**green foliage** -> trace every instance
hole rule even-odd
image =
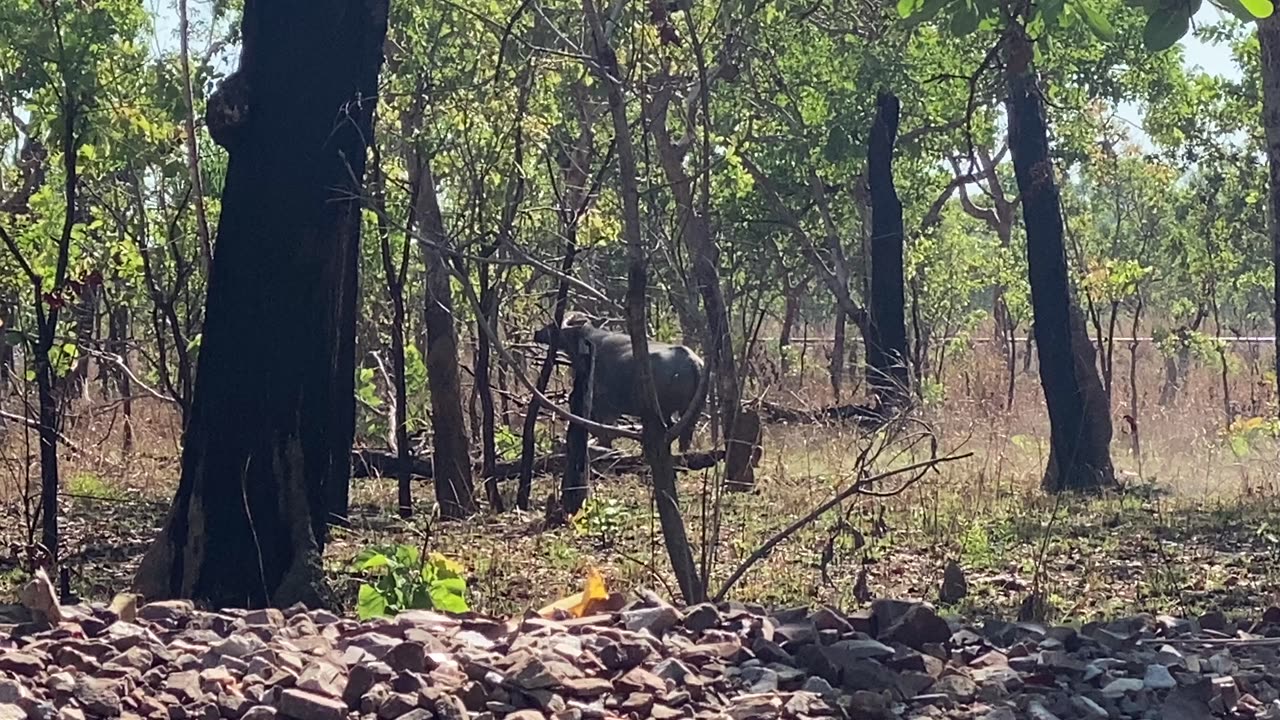
[[[1273,441],[1280,436],[1280,421],[1274,418],[1254,417],[1235,419],[1224,432],[1224,438],[1232,452],[1238,458],[1243,459],[1258,448],[1260,444],[1266,441]]]
[[[575,533],[598,541],[613,544],[633,521],[632,511],[616,499],[596,496],[588,499],[579,512],[572,517],[571,524]]]
[[[402,544],[394,546],[367,548],[359,553],[351,564],[351,570],[371,580],[360,584],[357,601],[357,613],[361,620],[381,616],[392,616],[404,610],[417,609],[430,609],[452,613],[466,612],[469,608],[466,599],[466,583],[462,566],[438,553],[432,552],[424,558],[419,550],[412,546]]]

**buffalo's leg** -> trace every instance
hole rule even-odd
[[[679,448],[681,453],[687,452],[691,446],[696,427],[696,418],[688,423],[686,427],[682,431],[679,437]]]

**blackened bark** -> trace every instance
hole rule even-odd
[[[563,511],[571,516],[582,508],[590,493],[590,473],[588,447],[588,432],[585,427],[577,423],[569,423],[566,434],[566,462],[561,488],[561,500]],[[593,403],[592,390],[594,383],[595,351],[591,344],[583,339],[578,347],[573,348],[573,382],[570,397],[570,411],[579,417],[590,418]]]
[[[238,97],[215,93],[210,110],[238,120],[215,135],[227,144],[229,162],[208,293],[206,321],[183,455],[183,471],[170,518],[143,560],[134,584],[147,598],[190,597],[218,607],[331,603],[319,562],[330,504],[350,478],[350,449],[354,419],[354,292],[365,154],[386,28],[387,0],[348,0],[323,4],[302,0],[246,0]],[[241,102],[240,112],[225,114],[230,102]]]
[[[1260,62],[1262,78],[1263,122],[1265,134],[1269,178],[1268,191],[1268,232],[1271,238],[1273,254],[1273,265],[1276,281],[1273,300],[1273,319],[1280,334],[1280,16],[1274,14],[1258,21],[1258,35],[1260,47]],[[1280,343],[1278,343],[1275,364],[1277,389],[1280,393]]]
[[[1047,404],[1051,428],[1051,452],[1042,486],[1051,491],[1094,489],[1115,484],[1109,450],[1111,423],[1093,355],[1093,348],[1069,288],[1059,193],[1049,152],[1048,129],[1037,79],[1031,66],[1031,45],[1025,34],[1015,29],[1009,40],[1006,76],[1008,94],[1009,142],[1023,208],[1036,347],[1039,354],[1041,380]]]
[[[893,172],[893,154],[899,123],[900,104],[897,97],[885,91],[877,96],[877,109],[870,133],[868,149],[868,183],[871,205],[871,257],[869,317],[870,330],[867,350],[868,382],[882,405],[892,407],[909,400],[910,385],[905,317],[905,295],[903,265],[904,230],[901,204],[894,185]]]

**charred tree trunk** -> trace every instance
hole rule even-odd
[[[573,515],[581,509],[590,494],[590,473],[587,428],[577,423],[569,423],[566,434],[566,463],[561,488],[561,501],[564,512],[568,515]],[[590,418],[593,401],[592,393],[594,381],[595,351],[590,343],[584,340],[573,351],[573,383],[569,402],[571,412],[580,417]]]
[[[240,68],[210,100],[207,119],[212,137],[229,150],[229,160],[192,411],[186,431],[181,479],[169,520],[141,563],[134,585],[146,598],[189,597],[217,607],[284,605],[301,602],[314,606],[332,604],[319,562],[333,500],[350,481],[350,450],[354,426],[354,305],[365,156],[387,21],[387,0],[349,0],[334,3],[246,0]]]
[[[1273,317],[1277,334],[1280,334],[1280,16],[1274,14],[1269,17],[1258,21],[1258,34],[1261,56],[1260,60],[1262,79],[1263,115],[1269,176],[1268,193],[1268,232],[1271,237],[1274,271],[1276,279],[1273,302]],[[1275,363],[1277,390],[1280,394],[1280,343],[1276,343]]]
[[[435,496],[444,518],[463,518],[475,512],[474,489],[459,372],[458,342],[455,325],[450,271],[442,250],[450,245],[436,191],[435,181],[429,160],[421,150],[413,149],[409,158],[410,180],[417,201],[414,209],[415,225],[420,226],[429,243],[423,246],[426,269],[426,365],[431,399]],[[419,124],[415,117],[409,125],[416,128]]]
[[[897,97],[886,92],[877,96],[877,109],[871,129],[868,150],[868,182],[871,204],[871,257],[869,317],[870,332],[867,353],[870,386],[882,406],[895,407],[910,399],[910,386],[905,316],[905,297],[903,259],[904,230],[901,204],[894,185],[892,162],[899,122],[900,103]]]
[[[14,304],[7,298],[0,298],[0,408],[3,408],[4,402],[9,396],[11,391],[11,381],[13,376],[15,356],[14,346],[18,339],[16,333],[10,336],[14,314]]]
[[[1031,64],[1031,43],[1019,28],[1009,38],[1006,75],[1008,94],[1009,140],[1017,182],[1022,197],[1036,346],[1039,353],[1041,379],[1050,418],[1052,447],[1042,486],[1051,491],[1094,489],[1115,484],[1109,450],[1112,427],[1094,359],[1094,352],[1069,286],[1059,194],[1049,151],[1047,122],[1037,79]]]
[[[637,390],[642,403],[643,449],[651,470],[654,495],[668,555],[685,604],[705,601],[706,592],[695,562],[679,506],[673,461],[666,427],[660,412],[649,355],[645,316],[647,281],[647,249],[644,244],[639,206],[639,186],[638,173],[621,83],[626,74],[621,71],[614,51],[607,41],[603,25],[593,0],[583,0],[583,7],[594,42],[595,68],[600,80],[608,87],[608,104],[616,137],[623,209],[623,229],[628,251],[628,283],[626,306],[629,332],[636,363]]]

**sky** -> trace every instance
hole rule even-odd
[[[1180,43],[1183,49],[1184,66],[1233,79],[1239,79],[1241,72],[1232,59],[1230,48],[1224,45],[1216,45],[1203,42],[1192,33],[1188,33]],[[1117,114],[1131,125],[1131,138],[1140,146],[1150,149],[1151,145],[1147,136],[1142,130],[1142,112],[1140,107],[1133,103],[1123,103],[1117,109]],[[1212,24],[1221,20],[1224,13],[1210,3],[1204,3],[1194,19],[1195,26],[1203,26]]]
[[[1207,44],[1190,33],[1181,41],[1186,66],[1234,79],[1239,77],[1241,71],[1234,64],[1227,46]],[[159,50],[175,50],[177,46],[177,21],[176,4],[174,0],[146,0],[156,20],[155,31],[155,47]],[[1117,114],[1131,125],[1131,137],[1140,146],[1151,148],[1146,134],[1142,130],[1142,109],[1134,103],[1124,103],[1117,108]],[[1195,27],[1213,24],[1222,18],[1223,12],[1209,3],[1204,3],[1194,19]],[[202,20],[208,16],[211,0],[188,0],[190,16],[194,25],[203,26]],[[197,52],[206,43],[206,37],[192,37],[193,52]],[[225,54],[224,58],[228,64],[235,63],[234,55]],[[226,72],[233,67],[225,67]]]

